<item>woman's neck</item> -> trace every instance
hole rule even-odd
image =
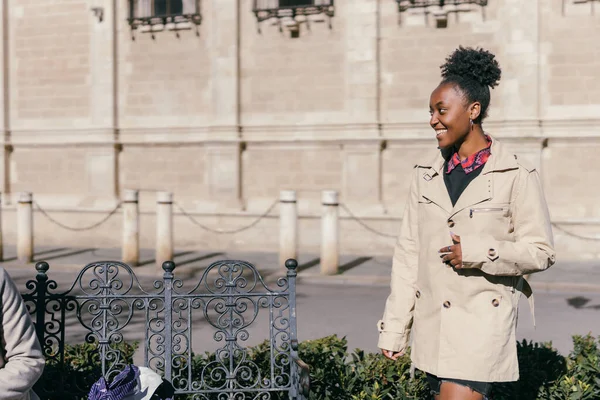
[[[487,147],[488,144],[486,136],[483,130],[480,125],[474,125],[472,130],[467,134],[457,150],[460,159],[464,160],[470,156]]]

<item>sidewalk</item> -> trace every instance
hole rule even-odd
[[[391,256],[371,256],[341,255],[339,273],[334,276],[322,276],[320,272],[319,255],[302,253],[298,258],[299,265],[298,272],[299,284],[322,284],[363,285],[388,287],[390,282],[391,264]],[[600,260],[559,262],[548,270],[531,276],[530,282],[534,290],[572,292],[600,292]],[[225,259],[237,259],[247,261],[255,265],[267,281],[272,281],[285,274],[285,269],[278,266],[278,254],[261,252],[199,251],[176,251],[174,258],[176,266],[176,277],[195,277],[213,262]],[[35,261],[47,261],[50,266],[49,275],[54,271],[71,271],[75,273],[89,263],[97,261],[120,260],[120,249],[66,248],[36,248]],[[16,251],[14,247],[5,247],[4,252],[5,261],[0,264],[12,274],[33,278],[35,274],[35,263],[23,264],[16,260]],[[160,278],[163,272],[156,267],[153,250],[143,248],[140,252],[140,266],[135,268],[136,275]]]

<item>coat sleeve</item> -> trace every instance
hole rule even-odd
[[[461,235],[461,242],[463,261],[466,268],[470,264],[476,267],[480,267],[483,272],[493,275],[518,276],[529,274],[547,269],[555,263],[555,252],[549,214],[538,172],[534,169],[530,170],[520,168],[520,178],[512,209],[514,232],[514,241],[502,241],[496,240],[490,235]]]
[[[39,342],[31,319],[19,292],[16,286],[4,269],[0,268],[0,277],[1,311],[2,348],[3,348],[4,367],[0,369],[0,400],[19,400],[29,398],[30,391],[43,372],[45,362]]]
[[[379,336],[378,347],[382,349],[396,351],[404,351],[407,347],[412,324],[415,299],[415,285],[417,274],[419,244],[418,239],[418,195],[417,168],[415,168],[411,184],[409,198],[404,213],[400,233],[395,246],[391,277],[391,291],[386,303],[383,317],[378,323]]]

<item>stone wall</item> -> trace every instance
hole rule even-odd
[[[600,14],[592,15],[590,3],[516,0],[491,1],[485,9],[469,5],[449,14],[447,27],[436,27],[435,15],[412,11],[400,13],[394,0],[336,0],[335,17],[313,16],[300,23],[297,36],[273,19],[258,24],[252,11],[252,0],[201,0],[202,24],[181,30],[131,31],[127,21],[128,2],[107,0],[3,0],[2,22],[4,67],[0,71],[5,95],[0,100],[4,147],[0,169],[5,243],[15,243],[14,204],[19,191],[32,191],[37,202],[58,219],[80,227],[98,220],[115,205],[125,188],[141,189],[142,247],[153,247],[155,190],[173,191],[177,204],[207,225],[228,229],[248,225],[275,201],[281,189],[297,189],[301,219],[300,250],[316,252],[319,244],[320,190],[338,189],[343,203],[375,229],[395,235],[409,187],[406,177],[415,162],[435,149],[436,143],[428,121],[428,96],[439,80],[439,66],[457,45],[486,47],[496,54],[504,71],[501,83],[492,93],[492,104],[485,128],[540,168],[553,220],[563,229],[581,235],[600,238],[599,167],[596,157],[600,148],[600,45],[595,38],[600,27]],[[206,233],[181,215],[175,218],[176,248],[277,250],[277,207],[253,229],[229,236]],[[36,244],[58,246],[120,246],[120,215],[93,231],[78,233],[58,229],[36,212]],[[390,254],[394,240],[370,233],[342,212],[342,251]],[[561,258],[600,257],[597,244],[555,230]],[[90,6],[103,7],[103,22],[90,11]]]

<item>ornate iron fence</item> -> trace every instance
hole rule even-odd
[[[173,385],[176,395],[187,395],[193,400],[300,399],[308,398],[308,366],[299,359],[296,323],[296,260],[286,261],[287,276],[278,279],[273,290],[269,288],[256,268],[248,262],[227,260],[213,263],[204,272],[200,280],[191,290],[185,289],[183,281],[174,277],[175,263],[165,261],[163,279],[154,281],[152,289],[144,289],[130,266],[119,262],[98,262],[89,264],[81,270],[68,290],[59,292],[57,282],[48,278],[49,265],[43,261],[36,264],[37,276],[25,284],[29,292],[22,295],[36,326],[36,331],[46,357],[53,368],[47,370],[35,390],[42,399],[85,399],[92,383],[102,375],[109,380],[126,366],[123,351],[124,331],[137,319],[143,323],[144,333],[142,348],[145,365],[160,373]],[[95,346],[101,367],[91,379],[73,381],[67,372],[71,361],[65,357],[65,330],[75,323],[80,324],[86,331],[85,341]],[[248,328],[255,322],[261,310],[267,311],[269,319],[268,368],[252,359],[244,343],[250,336]],[[214,330],[213,338],[221,347],[200,365],[194,362],[192,352],[193,324],[205,320]]]

